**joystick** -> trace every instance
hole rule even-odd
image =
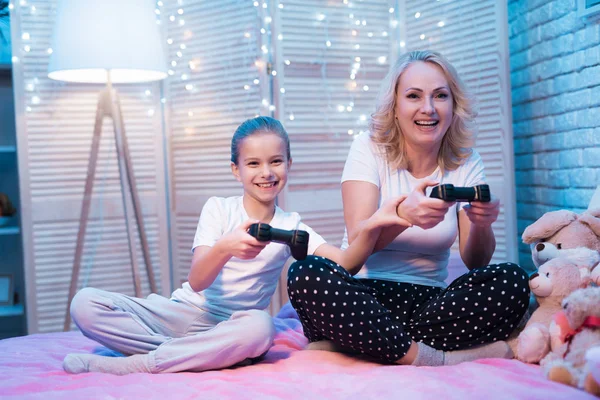
[[[477,185],[473,187],[457,187],[452,184],[444,184],[433,187],[430,197],[441,199],[447,201],[469,201],[467,202],[473,201],[490,202],[491,196],[489,186],[486,184]]]
[[[254,223],[248,228],[248,233],[260,241],[272,241],[288,245],[291,251],[291,255],[297,260],[303,260],[306,258],[308,251],[309,233],[302,230],[285,230],[273,228],[269,225],[265,223]]]

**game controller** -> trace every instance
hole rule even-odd
[[[254,223],[248,228],[248,233],[260,241],[271,241],[288,245],[291,251],[291,255],[297,260],[304,260],[308,254],[309,233],[302,230],[285,230],[273,228],[269,225],[265,223]]]
[[[449,201],[468,202],[472,201],[491,202],[491,196],[489,186],[486,184],[477,185],[473,187],[457,187],[452,184],[444,184],[433,187],[430,197]]]

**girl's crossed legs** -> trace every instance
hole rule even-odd
[[[248,358],[257,358],[270,348],[274,335],[274,326],[271,318],[265,311],[253,310],[235,312],[229,319],[223,318],[188,305],[153,294],[144,299],[92,288],[84,288],[74,297],[71,307],[73,320],[84,335],[108,347],[131,357],[106,357],[90,354],[76,354],[67,356],[64,364],[66,371],[74,373],[93,371],[121,374],[136,372],[162,373],[166,372],[197,371],[225,368],[241,362]]]

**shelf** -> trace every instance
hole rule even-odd
[[[4,146],[0,145],[0,153],[12,153],[16,152],[16,146]]]
[[[20,231],[19,227],[0,227],[0,236],[3,235],[17,235],[21,232]]]
[[[18,305],[6,306],[0,306],[0,317],[20,316],[24,314],[24,309],[23,304],[16,304]]]

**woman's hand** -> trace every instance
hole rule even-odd
[[[492,195],[490,202],[472,201],[469,205],[465,205],[463,208],[466,214],[473,225],[477,227],[488,227],[497,220],[499,214],[500,206],[499,200]]]
[[[438,182],[430,180],[425,180],[416,187],[397,208],[397,215],[413,225],[421,227],[423,229],[431,229],[444,220],[446,214],[449,208],[453,206],[456,202],[447,202],[443,200],[427,197],[425,193],[426,187],[433,186],[440,184]]]
[[[231,232],[223,237],[221,240],[225,248],[229,249],[230,254],[235,257],[242,259],[251,259],[256,257],[264,248],[264,247],[271,242],[265,242],[259,241],[247,232],[250,226],[254,223],[260,222],[256,220],[247,220]]]

